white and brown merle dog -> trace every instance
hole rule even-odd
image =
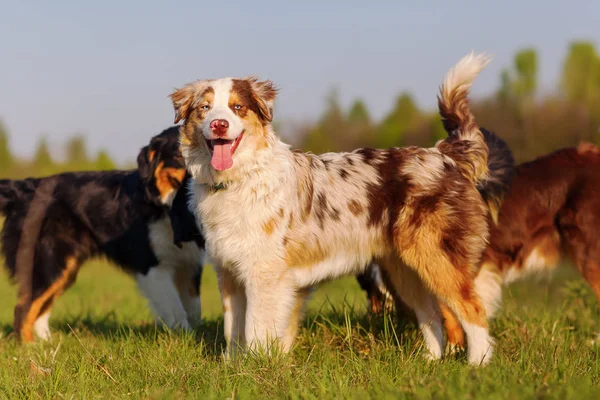
[[[476,187],[487,179],[488,148],[468,106],[467,95],[473,80],[488,62],[484,56],[469,55],[460,61],[446,76],[439,99],[440,112],[452,134],[432,148],[407,147],[383,150],[361,149],[348,153],[329,153],[321,155],[293,151],[275,135],[271,122],[276,90],[271,82],[253,78],[204,80],[188,84],[171,94],[177,121],[184,120],[181,130],[182,153],[194,180],[192,205],[202,225],[208,252],[215,263],[225,312],[225,333],[229,354],[234,354],[240,345],[261,349],[273,340],[285,351],[289,350],[296,335],[298,322],[309,287],[324,280],[362,272],[373,259],[379,264],[404,302],[415,310],[431,358],[441,358],[443,346],[442,323],[436,297],[456,313],[468,338],[468,362],[478,365],[490,361],[494,340],[489,336],[485,310],[473,284],[479,260],[488,236],[488,206]]]

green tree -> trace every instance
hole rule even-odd
[[[0,121],[0,170],[6,170],[10,168],[13,160],[9,145],[9,140],[8,133],[2,121]]]
[[[497,96],[501,101],[506,102],[510,102],[513,95],[511,75],[509,69],[503,69],[501,73],[501,79],[500,87],[498,91]]]
[[[66,144],[66,158],[67,162],[72,168],[85,169],[89,164],[89,160],[86,145],[85,138],[81,135],[77,135],[68,140]]]
[[[407,130],[414,128],[419,121],[421,115],[419,110],[412,98],[410,94],[404,93],[397,98],[394,109],[384,118],[377,131],[376,145],[381,148],[396,147],[403,145],[403,137]]]
[[[579,41],[571,44],[564,63],[561,86],[569,101],[581,103],[588,105],[598,100],[600,93],[600,60],[593,43],[589,42]]]
[[[47,172],[53,165],[53,161],[49,150],[47,141],[45,137],[41,137],[38,142],[33,161],[34,166],[40,171],[37,172]]]
[[[112,170],[116,169],[116,165],[106,150],[103,149],[98,152],[94,165],[96,170],[104,171],[108,170]]]
[[[516,54],[514,61],[516,73],[515,90],[517,96],[521,99],[531,99],[535,94],[537,87],[538,61],[537,52],[533,49],[523,49]]]
[[[432,142],[431,146],[438,141],[447,138],[448,134],[445,129],[439,114],[435,114],[434,116],[430,117],[429,122],[429,128],[431,132]]]
[[[367,126],[371,123],[370,118],[368,110],[365,103],[359,99],[354,102],[350,108],[348,115],[348,122],[352,124]]]
[[[346,124],[347,126],[347,134],[348,144],[346,150],[350,150],[358,147],[373,146],[373,140],[374,138],[370,115],[365,103],[359,99],[352,104],[349,111]]]
[[[504,69],[501,74],[501,82],[498,97],[501,101],[510,102],[514,102],[519,108],[532,102],[537,89],[538,79],[538,61],[537,52],[533,49],[529,48],[518,51],[514,58],[512,69]]]
[[[341,146],[345,143],[344,138],[346,128],[345,117],[342,111],[337,90],[332,90],[327,99],[327,106],[325,112],[318,122],[307,134],[303,146],[307,150],[312,151],[318,154],[329,151],[339,151]]]

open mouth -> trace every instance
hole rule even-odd
[[[232,157],[238,146],[245,132],[243,131],[235,140],[223,139],[205,139],[212,157],[211,160],[211,164],[215,170],[222,171],[231,168],[233,164],[233,159]]]

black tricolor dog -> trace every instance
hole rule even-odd
[[[66,173],[44,178],[33,178],[22,180],[0,180],[0,212],[6,216],[2,232],[2,251],[10,274],[19,287],[19,297],[15,312],[14,328],[24,341],[32,341],[35,335],[47,340],[50,335],[48,320],[53,303],[74,281],[81,265],[90,258],[103,256],[135,276],[139,287],[157,316],[169,327],[187,329],[200,320],[199,286],[202,269],[204,241],[187,206],[187,174],[179,150],[178,127],[171,127],[155,137],[139,152],[137,170],[123,171]]]

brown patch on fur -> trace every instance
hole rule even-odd
[[[243,80],[250,85],[252,97],[258,108],[258,115],[263,123],[272,122],[273,116],[273,104],[278,91],[275,85],[270,81],[260,81],[254,77],[250,77]]]
[[[362,214],[364,212],[364,208],[361,204],[361,203],[354,199],[348,202],[348,208],[350,211],[354,216],[358,216]]]
[[[356,153],[361,155],[364,163],[370,165],[372,165],[375,161],[380,152],[380,151],[374,149],[368,148],[362,148],[364,149],[360,149],[356,150]],[[348,158],[351,161],[352,161],[349,156]],[[350,163],[350,166],[354,164]]]
[[[183,88],[177,90],[170,95],[176,114],[175,116],[174,123],[177,123],[182,120],[187,120],[190,116],[193,110],[202,111],[197,109],[197,107],[205,102],[210,105],[214,100],[214,88],[207,86],[208,82],[194,82],[184,86]]]
[[[200,143],[198,130],[207,112],[199,108],[200,105],[207,104],[211,104],[214,100],[214,91],[212,87],[207,87],[199,94],[190,99],[190,105],[185,107],[191,107],[192,103],[196,105],[194,108],[185,108],[181,112],[174,99],[173,103],[177,113],[185,113],[178,121],[185,118],[185,122],[180,129],[181,139],[182,143],[195,147],[199,147]]]
[[[442,235],[440,242],[440,247],[445,253],[452,264],[459,268],[464,268],[468,267],[470,263],[469,244],[468,238],[470,229],[465,223],[457,218],[444,229]]]
[[[387,213],[387,224],[386,231],[389,241],[393,238],[396,223],[400,213],[404,206],[412,186],[408,178],[402,172],[402,168],[405,161],[403,152],[399,149],[392,149],[382,152],[383,160],[373,166],[377,169],[380,182],[376,184],[369,184],[367,187],[368,209],[369,214],[368,223],[369,226],[376,226],[382,223]],[[374,160],[375,156],[370,149],[362,149],[367,151],[358,152],[364,156],[365,162]]]
[[[321,246],[320,244],[308,245],[307,243],[293,240],[287,237],[283,239],[286,241],[284,261],[288,267],[297,267],[306,266],[310,267],[326,259],[328,254]]]
[[[327,200],[325,193],[321,192],[317,194],[316,203],[314,210],[314,213],[320,228],[324,229],[325,222],[328,216],[334,221],[340,221],[340,211],[335,207],[331,205]]]
[[[249,111],[251,111],[260,116],[260,108],[254,97],[251,85],[249,81],[240,79],[234,79],[232,82],[232,86],[228,105],[231,110],[242,119],[246,117]],[[236,104],[242,107],[238,110],[234,109]],[[266,123],[266,120],[261,123]]]
[[[154,159],[156,152],[157,151],[154,150],[150,151],[148,155],[148,159],[150,162]]]
[[[403,180],[411,183],[410,192],[416,195],[406,197],[400,219],[391,236],[402,260],[416,270],[433,293],[445,302],[466,321],[483,327],[487,326],[485,311],[478,296],[474,294],[473,282],[481,254],[485,247],[488,229],[486,208],[480,195],[474,186],[454,168],[444,169],[443,177],[423,187],[419,181],[408,176]]]
[[[52,285],[33,301],[24,319],[20,330],[22,338],[24,342],[31,342],[35,339],[33,328],[35,321],[46,311],[50,308],[55,298],[61,295],[74,281],[79,267],[79,263],[75,257],[71,257],[66,259],[66,266],[61,276],[52,283]]]
[[[185,177],[186,171],[184,168],[175,168],[169,167],[165,168],[162,160],[155,170],[154,174],[157,188],[160,194],[162,200],[164,200],[172,191],[177,189],[182,182]],[[179,186],[174,186],[173,180],[179,183]]]
[[[317,207],[315,209],[315,215],[319,224],[320,228],[323,229],[324,227],[324,223],[325,217],[328,207],[327,201],[326,197],[324,193],[318,193],[317,196],[317,204],[316,202]]]
[[[263,224],[263,230],[267,235],[271,235],[277,226],[277,222],[275,217],[268,219],[266,223]]]
[[[280,221],[282,221],[285,215],[285,212],[283,208],[280,208],[275,216],[272,217],[267,220],[268,221],[263,224],[263,230],[267,235],[271,235],[277,227]]]
[[[465,336],[459,321],[456,318],[454,314],[445,304],[441,303],[440,306],[441,311],[444,318],[444,324],[447,335],[448,343],[453,346],[461,349],[465,347]]]
[[[442,200],[442,193],[438,192],[430,195],[425,195],[417,197],[414,201],[414,203],[412,206],[413,212],[410,218],[410,224],[417,224],[421,221],[423,214],[428,214],[435,213],[438,209]]]

